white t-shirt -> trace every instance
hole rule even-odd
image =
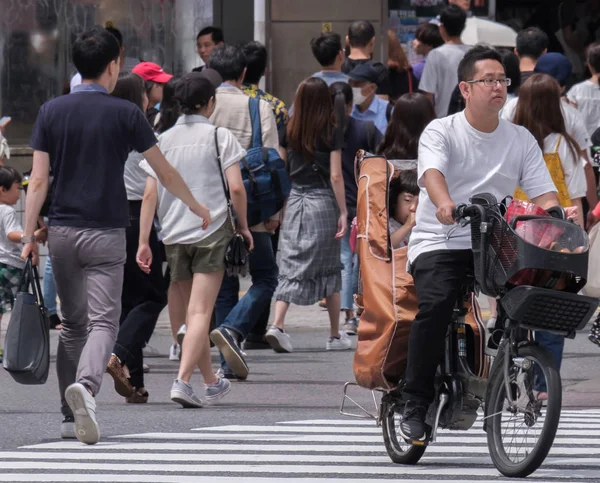
[[[582,115],[590,139],[594,132],[600,125],[600,86],[589,79],[573,86],[567,93],[567,98],[577,104],[577,108]]]
[[[159,146],[168,161],[179,172],[197,201],[206,205],[210,209],[211,223],[205,231],[201,229],[202,222],[201,218],[192,213],[187,206],[158,183],[158,216],[161,227],[160,234],[165,245],[198,243],[219,229],[227,219],[227,204],[220,174],[218,170],[214,131],[215,127],[205,117],[198,115],[180,116],[174,127],[159,136]],[[223,172],[243,158],[247,153],[227,128],[218,128],[218,138]],[[150,176],[157,177],[145,159],[139,164]]]
[[[144,158],[142,154],[132,151],[128,157],[124,169],[124,179],[128,201],[142,201],[148,174],[145,170],[140,167],[140,163]]]
[[[458,45],[454,44],[445,44],[429,52],[427,59],[419,85],[419,90],[429,93],[434,94],[435,111],[438,118],[444,117],[448,114],[448,110],[452,94],[458,83],[458,66],[465,54],[472,46],[462,44]]]
[[[564,172],[566,185],[571,199],[582,198],[586,196],[587,188],[587,184],[584,169],[586,163],[584,159],[579,156],[575,158],[566,139],[561,138],[558,152]],[[559,134],[551,134],[546,137],[544,141],[544,154],[552,153],[556,151],[556,147],[559,139]]]
[[[581,113],[573,106],[565,102],[561,102],[561,107],[565,122],[566,132],[573,137],[575,141],[579,144],[580,150],[589,149],[592,145],[592,144]],[[501,113],[501,118],[512,122],[516,111],[518,101],[518,97],[507,101]]]
[[[436,208],[425,189],[423,175],[428,169],[438,169],[445,177],[451,197],[455,204],[468,203],[473,194],[490,193],[499,201],[510,195],[520,186],[531,199],[556,190],[545,164],[541,150],[533,136],[524,128],[502,120],[493,133],[483,133],[476,130],[469,124],[463,112],[431,122],[420,137],[418,163],[418,180],[421,190],[416,216],[416,225],[411,234],[408,255],[411,264],[422,253],[438,250],[450,250],[471,249],[470,227],[460,228],[456,225],[442,225],[436,218]]]
[[[14,207],[6,204],[0,204],[0,263],[18,268],[23,268],[25,263],[21,258],[22,247],[20,243],[11,242],[8,238],[8,234],[12,232],[23,232],[21,225],[18,221]]]

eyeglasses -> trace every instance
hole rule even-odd
[[[485,87],[491,88],[496,86],[498,84],[503,85],[501,86],[507,87],[511,85],[511,79],[509,78],[495,79],[488,78],[484,79],[474,80],[466,81],[466,82],[471,84],[478,83],[483,83]]]

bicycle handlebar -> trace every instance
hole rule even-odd
[[[485,218],[485,208],[481,205],[476,205],[458,204],[453,211],[453,217],[456,222],[460,223],[466,220],[466,218],[470,218],[476,216],[480,216],[482,220]]]

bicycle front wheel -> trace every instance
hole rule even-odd
[[[388,454],[393,462],[397,464],[412,465],[416,465],[426,451],[426,446],[415,446],[405,441],[400,434],[398,429],[402,421],[403,406],[397,401],[392,402],[382,402],[382,424],[384,443]]]
[[[496,468],[504,475],[510,477],[526,477],[538,469],[546,458],[554,441],[559,422],[562,402],[562,391],[560,375],[547,349],[533,345],[520,348],[518,358],[510,355],[504,349],[498,355],[496,368],[491,376],[487,415],[487,441],[491,457]],[[503,365],[505,357],[511,357],[509,368],[509,389],[514,403],[512,407],[507,396],[507,387]]]

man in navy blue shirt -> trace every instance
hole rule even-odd
[[[46,197],[50,169],[53,173],[52,199],[49,215],[49,247],[63,319],[57,355],[57,369],[64,421],[61,429],[62,437],[76,437],[86,444],[94,444],[99,440],[100,432],[95,416],[96,406],[94,397],[98,393],[106,367],[116,339],[121,309],[121,294],[126,253],[125,227],[129,225],[128,205],[123,178],[125,162],[131,150],[143,153],[165,187],[189,206],[194,213],[203,218],[204,228],[210,221],[210,215],[206,207],[197,202],[178,173],[166,160],[156,145],[156,138],[142,111],[133,103],[108,95],[115,87],[119,73],[119,45],[114,35],[99,27],[94,27],[81,35],[73,45],[73,61],[84,82],[71,93],[46,103],[40,109],[31,140],[34,155],[26,206],[23,258],[32,256],[35,264],[38,259],[38,246],[34,234],[39,213]]]

